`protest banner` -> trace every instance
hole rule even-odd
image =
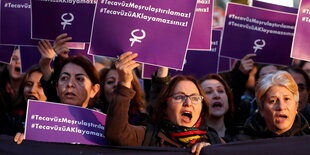
[[[32,66],[36,64],[39,64],[39,61],[41,57],[40,51],[39,53],[38,48],[33,46],[34,47],[28,46],[20,46],[20,49],[21,72],[24,73]]]
[[[72,42],[89,42],[91,32],[96,0],[88,0],[78,1],[74,0],[60,1],[38,0],[31,0],[31,35],[32,38],[41,39],[54,40],[59,34],[66,33],[72,37]]]
[[[33,46],[20,46],[21,60],[21,66],[22,66],[21,70],[23,73],[27,71],[32,65],[38,64],[41,57],[41,55],[37,47]],[[80,43],[80,45],[73,44],[71,45],[76,47],[76,49],[71,49],[70,47],[69,56],[76,55],[82,55],[86,57],[91,61],[93,62],[93,56],[87,54],[88,50],[87,48],[83,49],[84,50],[80,49],[82,47]],[[84,46],[89,46],[84,44]],[[53,61],[52,64],[50,65],[53,65]]]
[[[104,130],[106,115],[102,113],[97,111],[75,106],[62,104],[58,103],[46,102],[40,101],[28,100],[28,106],[26,119],[25,132],[25,139],[32,140],[50,142],[70,143],[77,144],[101,145],[105,144],[104,134]]]
[[[233,58],[237,59],[241,59],[247,54],[251,53],[255,53],[257,56],[253,58],[254,62],[275,64],[282,65],[291,65],[290,51],[292,43],[295,22],[296,18],[296,14],[287,13],[260,8],[247,6],[233,3],[229,3],[227,9],[224,29],[222,39],[220,54],[221,56]]]
[[[7,45],[21,45],[26,46],[33,45],[37,45],[37,41],[31,39],[31,29],[30,10],[31,6],[30,4],[30,0],[1,0],[0,19],[0,44]]]
[[[213,0],[198,0],[197,3],[196,11],[194,19],[194,23],[193,25],[188,48],[190,50],[209,50],[211,49],[212,35],[212,23],[213,17],[212,19],[213,11]]]
[[[297,18],[296,27],[294,34],[293,45],[292,44],[291,56],[292,58],[299,59],[307,61],[310,61],[310,56],[309,51],[310,47],[309,43],[310,27],[310,0],[302,0],[300,4],[299,10]]]
[[[219,52],[219,47],[221,32],[221,30],[213,30],[212,33],[213,33],[212,38],[212,49],[209,51],[200,51],[190,50],[187,52],[186,59],[183,70],[182,71],[174,70],[170,70],[171,74],[173,75],[182,74],[193,75],[199,78],[207,74],[212,73],[217,73],[219,65],[219,56],[218,58]],[[149,79],[150,79],[153,72],[157,70],[158,67],[147,65],[144,64],[143,67],[142,74],[143,72],[142,77]]]
[[[297,8],[290,7],[274,4],[266,2],[264,2],[257,0],[253,0],[252,6],[268,9],[279,11],[290,13],[292,13],[297,14],[298,10]]]
[[[231,59],[229,58],[224,57],[220,57],[219,60],[218,66],[219,65],[217,68],[218,68],[217,73],[222,72],[226,72],[231,70]]]
[[[96,8],[90,47],[93,51],[91,54],[102,56],[116,57],[127,51],[131,51],[138,54],[136,60],[143,63],[161,66],[166,66],[171,68],[182,69],[187,47],[188,47],[189,38],[196,6],[196,1],[182,0],[175,1],[175,0],[156,1],[150,0],[141,0],[137,1],[129,0],[103,0],[98,2]]]
[[[0,45],[0,62],[3,63],[10,64],[12,55],[13,54],[14,46],[12,46]]]

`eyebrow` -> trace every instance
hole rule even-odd
[[[177,92],[175,93],[173,94],[180,94],[187,95],[183,92]],[[200,95],[200,93],[191,93],[193,94],[189,94],[192,95]]]

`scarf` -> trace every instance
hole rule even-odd
[[[208,139],[206,135],[207,131],[207,128],[205,127],[200,128],[201,118],[199,118],[199,119],[193,127],[188,127],[180,126],[176,125],[171,122],[167,120],[164,120],[161,124],[161,128],[164,132],[169,137],[173,140],[179,143],[187,145],[188,144],[194,144],[198,141],[196,140],[202,141],[200,140]]]

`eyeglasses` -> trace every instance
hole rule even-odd
[[[182,103],[186,102],[186,99],[189,98],[193,104],[198,104],[202,102],[203,98],[203,96],[195,94],[191,95],[179,94],[175,94],[171,96],[172,100],[173,98],[175,102],[178,103]]]

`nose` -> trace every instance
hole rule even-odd
[[[75,82],[74,81],[72,78],[70,78],[67,83],[67,87],[73,87]]]
[[[220,96],[218,91],[214,91],[213,95],[213,99],[220,99]]]
[[[287,105],[285,101],[281,100],[278,100],[276,108],[278,109],[275,109],[280,111],[285,109]]]
[[[188,97],[186,97],[185,102],[184,100],[183,106],[189,106],[189,105],[191,102],[190,98]]]

